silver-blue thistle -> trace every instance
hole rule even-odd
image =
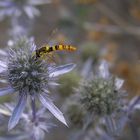
[[[38,98],[43,105],[43,106],[47,108],[57,119],[66,125],[67,125],[64,117],[61,111],[54,105],[52,101],[48,96],[49,90],[49,86],[52,85],[56,84],[56,83],[52,81],[58,76],[68,72],[72,70],[75,66],[75,64],[68,64],[60,66],[51,65],[50,63],[44,60],[40,59],[36,59],[33,54],[36,50],[36,46],[33,41],[28,39],[24,37],[21,37],[14,41],[9,50],[8,54],[5,54],[4,58],[8,59],[4,59],[0,68],[2,74],[5,73],[8,86],[8,87],[0,89],[0,96],[6,95],[7,94],[11,94],[15,92],[19,94],[19,99],[17,104],[15,108],[9,121],[8,128],[9,130],[13,128],[18,122],[25,108],[26,103],[28,99],[29,96],[30,98],[31,106],[32,110],[33,120],[34,122],[36,119],[36,101]]]
[[[120,97],[121,97],[120,93],[116,89],[115,85],[114,78],[106,79],[98,77],[96,78],[94,78],[94,80],[89,81],[82,84],[79,91],[81,94],[81,100],[80,98],[81,103],[85,108],[86,110],[92,114],[93,113],[95,115],[102,116],[106,115],[110,115],[114,112],[119,110],[120,109],[122,104],[120,102]]]
[[[54,124],[50,122],[51,116],[50,116],[48,111],[47,113],[45,109],[42,105],[41,108],[35,113],[37,114],[35,122],[34,120],[33,122],[32,117],[30,108],[27,108],[25,112],[23,113],[22,114],[20,120],[19,125],[17,125],[18,132],[16,129],[12,131],[7,133],[1,134],[0,139],[5,139],[7,140],[12,138],[14,140],[23,140],[28,139],[39,140],[43,140],[45,137],[45,133],[48,133],[51,128],[56,126]],[[5,125],[8,118],[11,115],[14,108],[13,104],[5,103],[4,105],[0,105],[0,123],[2,124],[3,128],[2,126],[0,130],[2,133],[3,131],[5,132],[7,128],[7,126]],[[1,123],[2,121],[4,123]]]
[[[22,38],[23,39],[18,40],[14,46],[10,49],[9,54],[8,73],[8,78],[9,82],[15,90],[15,91],[19,91],[22,95],[23,92],[28,92],[30,95],[42,92],[42,89],[47,87],[48,85],[49,76],[48,71],[48,66],[46,62],[45,61],[37,60],[33,57],[31,50],[30,52],[31,44],[26,39]]]
[[[124,80],[118,78],[113,76],[109,73],[109,65],[106,61],[102,60],[100,66],[99,64],[99,69],[97,74],[96,76],[94,75],[90,76],[88,80],[86,79],[82,82],[77,90],[76,91],[79,96],[78,100],[79,98],[82,108],[83,106],[83,110],[87,112],[87,115],[85,119],[84,130],[87,130],[92,122],[97,123],[94,121],[95,117],[99,125],[100,123],[100,119],[103,124],[102,120],[104,120],[105,125],[107,129],[109,135],[115,136],[117,135],[118,136],[123,129],[125,124],[121,122],[124,118],[124,107],[125,103],[124,96],[126,96],[126,95],[123,90],[119,89],[122,87]]]
[[[14,18],[15,17],[20,17],[21,15],[25,15],[29,17],[27,18],[33,19],[34,17],[39,15],[40,13],[38,9],[36,7],[37,5],[41,5],[51,3],[51,1],[49,0],[42,0],[38,1],[34,0],[6,0],[4,1],[0,1],[0,20],[2,20],[6,17],[10,17]]]
[[[29,35],[31,30],[33,26],[33,22],[35,17],[40,15],[40,12],[38,8],[37,7],[38,5],[42,5],[47,4],[53,2],[50,0],[17,0],[0,0],[0,21],[1,21],[6,18],[9,18],[10,20],[10,24],[11,28],[8,32],[11,37],[14,38],[15,38],[20,35]]]

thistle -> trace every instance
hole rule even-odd
[[[115,121],[115,118],[119,117],[117,116],[122,117],[121,115],[123,111],[124,102],[123,98],[125,94],[124,95],[124,91],[120,90],[121,86],[122,86],[124,81],[111,75],[109,72],[108,67],[108,63],[105,61],[101,61],[101,63],[99,67],[98,74],[91,78],[90,76],[90,80],[86,80],[82,83],[77,91],[78,94],[80,94],[80,102],[83,107],[85,111],[89,113],[91,117],[93,117],[104,118],[106,123],[107,129],[114,135],[118,132],[120,128],[120,124],[118,123],[117,125],[117,118]]]
[[[35,1],[33,0],[19,0],[21,1],[17,0],[6,0],[4,1],[0,1],[0,20],[2,20],[6,17],[11,17],[16,16],[14,17],[19,17],[23,14],[27,15],[29,17],[27,18],[33,19],[34,17],[39,15],[40,13],[38,9],[37,10],[36,6],[39,5],[50,3],[50,1],[48,0]]]
[[[33,20],[35,17],[40,15],[40,12],[37,6],[50,3],[52,1],[48,0],[42,0],[38,1],[34,0],[6,0],[2,1],[2,0],[0,2],[0,21],[4,20],[5,18],[9,18],[10,20],[10,25],[11,27],[8,32],[11,37],[14,38],[15,36],[15,38],[21,35],[24,35],[28,36],[32,28],[33,22]]]
[[[54,81],[53,83],[54,78],[70,71],[75,67],[75,64],[68,64],[60,66],[53,66],[48,62],[38,59],[36,60],[34,56],[33,58],[33,53],[36,49],[36,46],[33,41],[29,40],[26,38],[18,38],[11,46],[8,53],[4,53],[3,57],[6,57],[2,61],[1,65],[2,69],[0,69],[1,70],[1,74],[5,75],[6,80],[8,87],[2,88],[0,90],[0,96],[8,94],[12,94],[14,93],[19,95],[18,103],[13,111],[12,116],[11,116],[9,121],[8,128],[9,130],[15,127],[19,120],[23,111],[24,111],[27,100],[30,98],[31,106],[32,110],[33,120],[36,120],[36,100],[40,99],[40,101],[43,105],[45,107],[60,121],[66,125],[67,125],[64,117],[60,110],[56,107],[48,96],[49,90],[48,91],[49,86],[54,85]]]
[[[22,139],[20,140],[28,139],[39,140],[43,140],[45,138],[45,134],[47,131],[48,133],[50,129],[55,126],[53,123],[50,123],[50,119],[51,119],[47,112],[46,112],[44,107],[42,107],[36,112],[37,116],[35,121],[32,120],[31,110],[28,107],[26,111],[27,112],[22,113],[20,120],[18,127],[17,125],[18,131],[14,130],[8,133],[9,134],[4,134],[4,137],[0,136],[0,139],[10,139],[7,137],[11,136],[14,139]],[[4,122],[10,115],[11,117],[12,112],[14,108],[13,104],[5,103],[4,105],[0,105],[0,121]],[[1,131],[5,131],[5,126],[3,123],[3,128],[2,126]]]
[[[121,95],[119,90],[120,86],[117,82],[121,82],[122,84],[122,79],[121,81],[117,81],[120,79],[115,79],[115,77],[109,75],[109,73],[107,69],[106,68],[105,69],[106,65],[104,61],[100,66],[99,69],[99,73],[100,75],[95,77],[92,79],[88,81],[83,82],[83,83],[80,87],[78,92],[81,93],[81,102],[87,111],[96,115],[102,116],[106,115],[110,115],[114,112],[120,109],[122,104],[120,103]]]
[[[81,94],[82,94],[81,99],[81,103],[83,104],[87,111],[100,116],[105,115],[109,115],[113,113],[115,111],[119,110],[121,107],[121,105],[119,101],[120,97],[120,95],[116,89],[115,87],[114,80],[113,78],[106,80],[107,79],[98,78],[94,78],[94,80],[92,80],[84,84],[83,85],[80,90]]]

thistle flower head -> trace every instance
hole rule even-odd
[[[81,98],[81,102],[84,106],[89,112],[94,112],[92,113],[100,116],[104,115],[108,115],[112,114],[112,113],[120,108],[120,106],[119,102],[120,96],[118,92],[115,87],[114,83],[114,79],[112,78],[107,80],[102,78],[94,78],[94,80],[92,80],[86,83],[81,87],[80,91],[82,95]]]
[[[63,115],[59,109],[55,106],[48,96],[49,90],[48,91],[49,86],[53,84],[54,86],[54,81],[53,83],[54,78],[70,71],[75,67],[75,64],[68,64],[61,66],[53,66],[47,62],[39,59],[36,60],[33,54],[35,52],[36,48],[35,44],[30,40],[24,37],[25,38],[20,38],[15,41],[14,42],[11,46],[9,50],[9,53],[4,57],[8,56],[8,58],[6,62],[2,62],[2,63],[4,67],[0,66],[3,68],[1,72],[4,72],[6,76],[7,84],[10,85],[6,88],[4,88],[0,89],[0,96],[11,93],[11,94],[15,92],[19,94],[19,99],[10,119],[9,122],[8,128],[11,129],[17,124],[24,109],[28,98],[29,96],[30,98],[32,110],[33,118],[34,121],[36,118],[36,100],[39,99],[42,104],[55,116],[58,120],[67,125]]]
[[[122,86],[124,81],[111,75],[109,72],[109,66],[107,62],[103,60],[99,66],[98,72],[97,75],[90,76],[88,80],[86,79],[82,82],[76,92],[79,96],[80,103],[83,108],[84,111],[88,113],[87,114],[85,117],[84,126],[83,128],[87,130],[94,121],[93,119],[98,116],[98,120],[104,120],[106,128],[108,129],[106,129],[109,133],[107,134],[114,136],[119,135],[121,130],[124,128],[124,123],[120,122],[125,118],[123,118],[124,114],[124,91],[120,90],[120,89]]]
[[[106,115],[110,115],[114,112],[120,109],[121,105],[122,107],[121,100],[121,95],[119,89],[120,88],[122,84],[122,80],[118,79],[114,79],[116,78],[110,76],[109,73],[107,65],[105,61],[103,61],[100,66],[98,70],[102,73],[100,75],[95,77],[92,79],[88,81],[85,81],[80,87],[78,92],[81,93],[81,102],[87,111],[96,115],[102,116]]]
[[[31,111],[28,107],[25,113],[22,113],[19,124],[17,127],[18,129],[18,131],[16,131],[16,135],[15,136],[15,131],[11,131],[8,135],[14,138],[15,139],[19,139],[19,135],[21,140],[27,139],[42,140],[45,138],[45,132],[49,132],[49,129],[55,126],[53,123],[49,123],[47,122],[51,119],[49,115],[47,115],[44,107],[43,107],[38,111],[36,112],[37,114],[36,120],[34,122],[32,119]],[[8,120],[5,118],[7,118],[11,115],[14,108],[13,104],[5,103],[4,105],[0,105],[0,115],[4,116],[4,118],[0,117],[0,121]],[[5,128],[7,128],[3,125],[2,131],[4,131]],[[5,133],[4,137],[6,140],[7,135]],[[1,136],[0,138],[2,138]]]
[[[10,56],[9,54],[8,69],[8,78],[9,82],[11,85],[15,90],[15,91],[19,91],[22,95],[23,92],[29,92],[31,95],[35,93],[35,92],[39,94],[41,91],[42,93],[42,89],[48,86],[49,76],[49,70],[48,72],[49,65],[44,61],[38,60],[36,61],[32,54],[31,47],[31,42],[30,42],[24,38],[21,39],[16,41],[15,43],[9,51]]]
[[[12,16],[19,17],[23,14],[27,15],[30,19],[33,19],[34,17],[39,15],[40,14],[38,8],[37,10],[36,5],[40,5],[52,2],[49,0],[42,0],[38,1],[34,0],[19,0],[21,1],[17,0],[7,0],[3,1],[0,1],[0,20],[2,20],[6,17],[8,16],[9,17],[14,17]]]

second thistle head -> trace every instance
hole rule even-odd
[[[123,84],[124,81],[111,75],[109,72],[109,66],[107,62],[103,60],[99,66],[98,74],[89,80],[89,81],[87,80],[81,85],[78,92],[80,92],[81,96],[81,98],[80,100],[85,109],[92,114],[100,116],[110,115],[119,110],[122,106],[123,102],[121,98],[123,95],[121,90],[120,89]]]
[[[80,88],[81,98],[81,102],[87,111],[96,115],[102,116],[106,115],[110,115],[111,114],[115,111],[117,111],[120,107],[120,101],[119,103],[120,96],[119,92],[116,89],[114,82],[114,78],[107,79],[101,78],[97,77],[99,78],[94,78],[94,80],[89,81],[83,84]]]

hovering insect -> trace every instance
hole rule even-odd
[[[53,46],[45,45],[40,48],[36,50],[35,51],[35,55],[36,59],[37,59],[44,56],[44,55],[48,55],[50,53],[54,51],[58,51],[56,50],[61,51],[65,50],[68,51],[75,51],[76,49],[77,48],[71,45],[55,45]]]
[[[34,51],[33,55],[35,58],[36,59],[43,58],[44,59],[48,59],[48,57],[50,61],[50,57],[52,61],[53,53],[55,51],[64,51],[62,50],[71,51],[75,51],[76,49],[77,48],[71,45],[61,45],[63,44],[55,45],[51,46],[47,44],[43,45],[42,44],[41,48],[35,50],[35,53]],[[48,43],[50,41],[52,37],[58,30],[56,27],[50,34],[50,35],[47,41]]]

